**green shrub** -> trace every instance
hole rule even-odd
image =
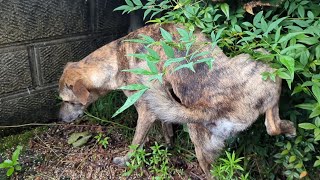
[[[243,10],[242,6],[236,7],[237,3],[222,3],[209,1],[183,0],[165,0],[161,1],[149,0],[146,4],[142,4],[140,0],[126,0],[126,5],[120,6],[115,10],[121,10],[125,13],[140,9],[146,10],[143,17],[151,22],[162,23],[171,22],[184,24],[191,33],[195,28],[199,28],[212,39],[212,44],[221,47],[230,57],[243,53],[251,54],[256,60],[270,64],[276,70],[273,72],[264,72],[261,78],[274,80],[277,75],[287,83],[283,86],[281,102],[281,117],[289,119],[299,125],[297,137],[292,139],[287,139],[282,136],[272,137],[262,135],[260,131],[265,132],[264,124],[258,122],[249,130],[238,137],[230,139],[229,148],[237,148],[237,154],[244,154],[246,164],[257,178],[281,178],[285,176],[289,179],[306,177],[314,179],[320,172],[319,148],[317,148],[320,135],[319,125],[320,107],[320,22],[320,5],[318,1],[312,0],[291,0],[279,1],[276,5],[269,7],[258,7],[253,10],[263,9],[265,11],[257,11],[255,15],[248,14]],[[254,50],[264,48],[267,53],[263,53]],[[163,13],[160,18],[152,19],[158,13]],[[250,165],[249,161],[254,162],[256,166]]]

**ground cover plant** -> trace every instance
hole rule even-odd
[[[244,155],[245,170],[250,171],[252,178],[270,178],[285,177],[289,179],[300,178],[314,178],[320,175],[319,147],[318,142],[320,138],[319,124],[320,106],[320,46],[319,35],[320,22],[319,13],[320,5],[318,1],[294,0],[261,2],[241,1],[232,1],[220,2],[201,0],[167,0],[161,1],[149,0],[144,4],[139,0],[126,0],[126,4],[115,9],[128,13],[141,9],[144,11],[144,19],[153,23],[164,23],[171,22],[184,24],[188,29],[186,34],[190,34],[196,28],[200,29],[211,37],[213,46],[218,44],[230,57],[243,53],[251,54],[256,60],[269,63],[276,71],[263,73],[261,78],[275,80],[276,75],[284,80],[281,107],[281,116],[294,122],[299,127],[297,137],[290,139],[281,136],[275,137],[263,136],[260,131],[265,132],[263,125],[258,123],[245,133],[236,138],[229,140],[229,147],[236,150],[237,154]],[[134,40],[135,42],[144,44],[148,47],[154,43],[150,38],[142,35],[140,41]],[[156,57],[149,50],[149,54],[130,55],[150,62],[150,57]],[[159,43],[165,50],[170,63],[170,43],[163,43]],[[140,93],[128,98],[131,103],[137,99],[147,87],[142,87]],[[151,74],[147,72],[127,70],[133,73],[148,75],[162,75],[155,71]],[[165,41],[170,41],[170,34],[161,30]],[[194,64],[188,64],[188,68],[192,70]],[[254,51],[262,47],[264,51]],[[154,17],[161,13],[160,19]],[[150,71],[154,68],[149,65]]]

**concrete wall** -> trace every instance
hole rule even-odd
[[[125,34],[129,25],[129,17],[123,15],[119,12],[113,12],[114,8],[125,3],[121,0],[30,0],[26,1],[16,0],[0,0],[0,125],[11,124],[18,124],[39,121],[44,121],[57,118],[58,101],[57,86],[57,81],[62,72],[64,65],[69,61],[78,61],[99,47]]]

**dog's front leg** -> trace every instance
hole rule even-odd
[[[153,124],[156,118],[155,117],[147,108],[145,103],[140,102],[136,104],[136,109],[138,113],[138,119],[136,129],[133,140],[131,144],[134,145],[139,145],[139,147],[140,149],[143,145],[145,141],[145,139],[149,130]],[[125,166],[127,161],[129,161],[129,156],[133,151],[131,148],[125,156],[117,157],[115,157],[112,162],[120,166]]]

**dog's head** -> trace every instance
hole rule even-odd
[[[93,92],[89,90],[88,84],[88,80],[84,74],[82,73],[81,69],[78,68],[76,63],[68,63],[65,68],[59,82],[59,94],[63,102],[60,109],[59,118],[66,122],[70,122],[83,115],[84,110],[93,102],[97,99],[97,95]]]

